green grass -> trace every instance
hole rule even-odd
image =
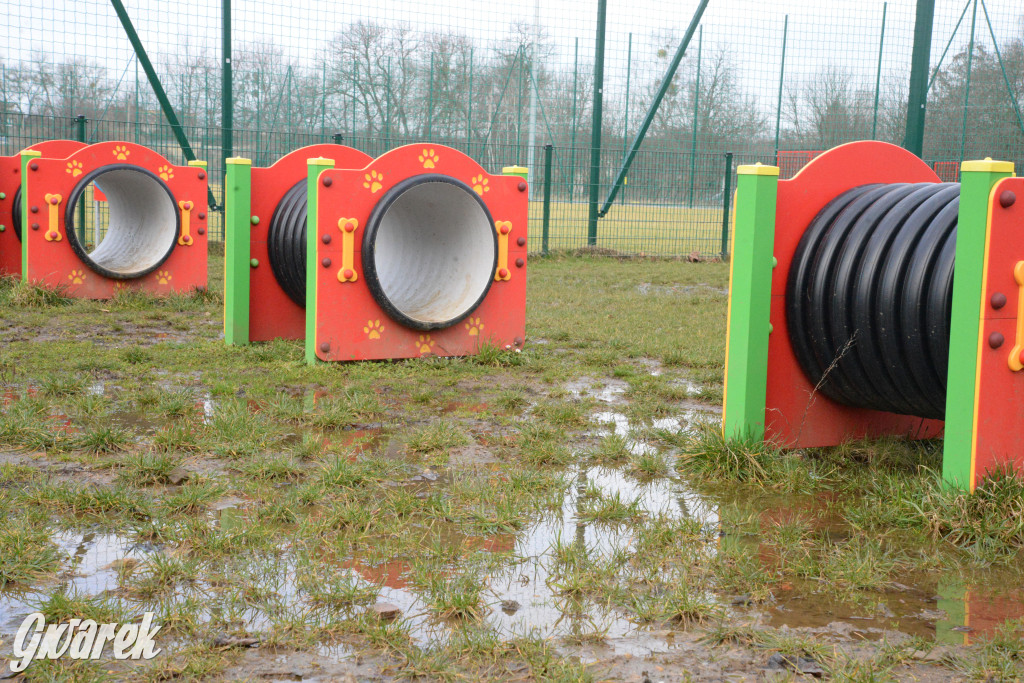
[[[132,292],[107,302],[78,301],[6,280],[0,282],[0,335],[0,519],[0,591],[29,592],[53,618],[130,618],[152,609],[168,628],[167,655],[145,664],[74,668],[57,661],[35,668],[36,678],[139,677],[153,679],[225,677],[243,654],[210,645],[222,633],[258,637],[262,652],[342,647],[358,652],[388,677],[451,680],[600,680],[637,674],[584,663],[575,655],[620,635],[621,623],[705,638],[695,656],[715,661],[727,643],[759,665],[773,651],[813,657],[837,680],[876,680],[920,666],[903,645],[863,644],[855,654],[816,635],[744,625],[748,606],[766,611],[793,594],[827,602],[837,620],[898,604],[898,584],[911,582],[928,596],[939,590],[931,576],[959,575],[970,586],[1021,584],[1021,481],[996,476],[971,497],[940,487],[938,445],[887,440],[792,453],[752,443],[723,442],[716,428],[659,430],[652,423],[720,402],[727,274],[724,264],[559,255],[531,260],[527,343],[521,353],[488,347],[476,358],[306,366],[300,342],[283,341],[228,349],[220,337],[220,273],[214,268],[209,293],[160,299]],[[956,651],[938,665],[953,677],[1013,681],[1017,631]],[[112,534],[139,562],[115,564],[116,587],[102,595],[68,590],[69,578],[99,572],[62,540]],[[519,586],[519,595],[542,596],[547,623],[503,627],[504,585]],[[379,619],[371,608],[393,589],[409,594],[414,605],[392,622]],[[569,392],[570,383],[602,387],[613,381],[626,388],[609,403]],[[625,437],[594,418],[599,411],[621,413],[633,429]],[[645,503],[668,491],[667,512],[651,513]],[[595,466],[609,476],[583,478]],[[668,212],[665,221],[694,218]]]

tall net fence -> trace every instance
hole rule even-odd
[[[178,163],[185,158],[164,112],[171,106],[195,155],[209,161],[213,196],[221,202],[224,104],[232,111],[232,153],[264,166],[300,146],[339,139],[374,156],[402,144],[448,145],[461,149],[495,172],[508,165],[527,166],[531,177],[531,234],[542,236],[544,183],[551,183],[547,242],[553,250],[587,246],[598,11],[596,0],[475,3],[462,0],[391,0],[385,3],[334,3],[318,0],[231,0],[232,101],[222,102],[222,6],[208,1],[130,0],[123,6],[168,98],[162,107],[113,4],[102,0],[0,0],[7,14],[2,33],[0,153],[12,154],[42,139],[130,140],[153,147]],[[720,253],[736,165],[755,162],[778,163],[789,176],[820,151],[854,139],[876,139],[901,144],[906,132],[916,1],[828,3],[711,0],[611,210],[597,222],[596,246],[629,253],[671,254]],[[955,180],[960,159],[988,156],[1024,164],[1024,9],[1017,0],[935,0],[923,156],[944,179]],[[598,196],[603,203],[698,3],[610,0],[607,8]],[[545,144],[552,145],[550,175],[545,170]],[[223,235],[217,214],[210,235]]]

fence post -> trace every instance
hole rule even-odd
[[[231,0],[222,0],[222,72],[221,113],[222,117],[221,164],[222,178],[226,178],[227,170],[227,159],[234,157],[233,142],[233,86],[232,59],[231,18]],[[222,189],[222,201],[221,206],[223,207],[227,190],[226,183]]]
[[[695,80],[694,101],[692,128],[690,178],[689,205],[692,209],[694,201],[696,161],[696,150],[698,127],[698,115],[700,88],[703,25],[699,29],[698,49],[697,58],[697,68]]]
[[[77,231],[80,242],[85,242],[86,230],[86,204],[84,196],[78,200],[78,210]],[[76,138],[78,142],[85,143],[87,139],[86,128],[87,118],[80,114],[75,118],[76,130]]]
[[[976,22],[977,14],[977,0],[974,0],[971,27],[971,31],[968,52],[967,68],[961,130],[959,159],[962,161],[964,157],[966,140],[967,112],[969,101],[975,39]]]
[[[544,148],[545,156],[544,163],[545,167],[543,197],[542,247],[542,254],[547,255],[549,251],[549,229],[552,179],[551,181],[553,144],[546,144]]]
[[[922,156],[927,94],[928,90],[928,75],[934,17],[935,0],[917,0],[914,39],[908,100],[906,134],[903,147],[918,156]]]
[[[568,200],[571,204],[574,198],[575,172],[576,137],[577,131],[577,95],[578,73],[578,45],[579,39],[575,37],[574,59],[573,97],[572,104],[572,127],[570,147],[570,164],[568,182]]]
[[[598,10],[596,36],[593,91],[592,131],[589,182],[589,202],[587,244],[594,247],[597,243],[597,229],[598,213],[602,123],[605,35],[607,0],[598,0]]]
[[[731,195],[731,180],[733,160],[733,152],[725,152],[725,169],[723,199],[723,214],[721,236],[721,257],[724,262],[728,257],[728,246],[730,217]]]
[[[333,143],[339,145],[343,144],[343,137],[342,133],[334,133],[332,136]]]

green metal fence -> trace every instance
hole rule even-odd
[[[184,161],[183,138],[196,157],[209,159],[214,200],[221,202],[222,149],[266,165],[298,146],[337,139],[375,155],[405,143],[447,144],[464,150],[494,172],[513,163],[531,168],[531,229],[540,248],[545,184],[544,145],[552,144],[548,241],[550,249],[572,249],[591,245],[627,253],[719,254],[735,165],[757,161],[778,163],[791,172],[819,151],[850,140],[872,138],[902,144],[919,135],[923,157],[952,180],[962,158],[991,156],[1024,164],[1024,9],[1017,0],[935,0],[930,32],[917,19],[925,0],[825,3],[711,0],[614,202],[587,239],[592,196],[603,204],[699,2],[568,0],[501,4],[448,0],[336,3],[319,0],[278,3],[267,0],[185,0],[175,3],[111,0],[0,0],[7,14],[0,51],[0,153],[12,154],[40,139],[83,136],[88,140],[127,139],[152,146],[176,161]],[[916,44],[926,107],[922,129],[910,81]],[[606,4],[603,79],[594,81],[600,4]],[[596,91],[601,92],[600,163],[592,169]],[[170,112],[182,124],[176,132],[169,123]],[[210,234],[221,235],[218,214]],[[230,73],[230,93],[221,87]]]

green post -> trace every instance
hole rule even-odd
[[[883,5],[883,11],[879,44],[878,63],[877,68],[872,127],[872,140],[876,139],[879,100],[880,94],[880,81],[882,69],[882,65],[887,8],[887,1]]]
[[[974,0],[968,54],[967,68],[965,88],[963,108],[959,158],[962,162],[964,158],[966,139],[966,133],[970,92],[970,86],[972,71],[977,12],[977,0]]]
[[[702,42],[703,26],[699,27],[697,62],[697,68],[695,80],[694,101],[692,127],[690,178],[689,205],[692,209],[694,202],[696,165],[696,149],[698,129],[698,121],[702,48]]]
[[[578,74],[578,45],[579,39],[576,37],[574,52],[574,72],[573,85],[572,108],[572,127],[570,147],[570,158],[568,184],[568,200],[571,204],[574,198],[575,172],[576,139],[577,133],[577,96]]]
[[[249,341],[250,277],[251,207],[251,160],[243,158],[230,158],[225,160],[224,198],[225,262],[224,287],[224,332],[226,345],[247,345]]]
[[[431,53],[430,61],[429,82],[429,93],[427,119],[426,138],[428,143],[430,141],[432,133],[432,120],[433,112],[434,90],[434,54]]]
[[[231,16],[231,0],[222,0],[222,76],[221,109],[221,153],[222,175],[225,179],[222,194],[222,203],[226,203],[226,197],[228,184],[226,180],[227,170],[227,159],[233,157],[233,86],[232,63]]]
[[[956,271],[953,284],[943,456],[943,480],[946,486],[970,490],[973,486],[972,475],[972,459],[978,362],[978,349],[982,315],[981,304],[988,219],[991,189],[998,181],[1013,174],[1013,163],[988,160],[981,161],[964,161],[961,165],[961,188],[955,250]]]
[[[597,231],[599,192],[601,147],[603,112],[604,58],[607,0],[598,0],[598,9],[596,35],[593,92],[592,131],[590,161],[588,223],[587,242],[588,246],[597,246]]]
[[[780,68],[779,83],[777,101],[777,111],[775,131],[775,161],[778,165],[779,146],[781,126],[781,112],[783,93],[785,66],[785,62],[788,34],[788,13],[785,17]]]
[[[322,66],[322,90],[323,94],[321,104],[321,137],[326,136],[326,104],[328,95],[327,90],[326,62]]]
[[[343,135],[340,133],[334,133],[332,136],[332,140],[334,144],[339,145],[343,144]]]
[[[917,0],[916,16],[908,99],[906,134],[903,146],[909,151],[922,157],[928,84],[929,63],[934,18],[935,0]]]
[[[472,116],[473,94],[473,50],[471,47],[469,57],[469,74],[468,93],[467,116],[466,149],[466,154],[471,155],[472,129]]]
[[[724,188],[723,193],[723,214],[721,236],[721,249],[720,253],[723,261],[727,259],[728,255],[728,237],[730,221],[731,184],[731,180],[733,161],[733,152],[725,152]]]
[[[630,32],[628,38],[627,63],[626,85],[624,109],[623,140],[623,155],[627,154],[628,145],[629,115],[631,64],[632,40],[632,32]]]
[[[30,163],[41,156],[41,152],[30,150],[23,150],[20,154],[21,192],[21,199],[22,229],[23,233],[21,241],[22,255],[22,282],[28,283],[28,242],[29,218],[28,198],[29,190],[28,186],[29,168]]]
[[[547,143],[544,148],[545,156],[544,164],[545,170],[543,196],[542,250],[543,255],[547,255],[549,251],[549,230],[551,201],[552,171],[552,166],[553,146]]]
[[[77,234],[80,242],[85,243],[87,230],[86,221],[86,204],[84,195],[78,202]],[[83,115],[79,115],[75,118],[76,130],[76,139],[83,144],[87,142],[87,135],[86,130],[87,118]],[[94,235],[94,239],[98,237]]]
[[[322,158],[307,159],[307,231],[306,286],[306,316],[305,359],[308,364],[317,363],[316,346],[317,285],[318,264],[317,259],[317,249],[319,241],[317,208],[318,184],[320,173],[334,167],[335,160]]]
[[[723,419],[723,433],[726,439],[763,439],[764,433],[770,317],[771,280],[775,263],[773,255],[775,232],[776,197],[779,168],[759,165],[742,165],[738,169],[737,198],[730,277]]]

